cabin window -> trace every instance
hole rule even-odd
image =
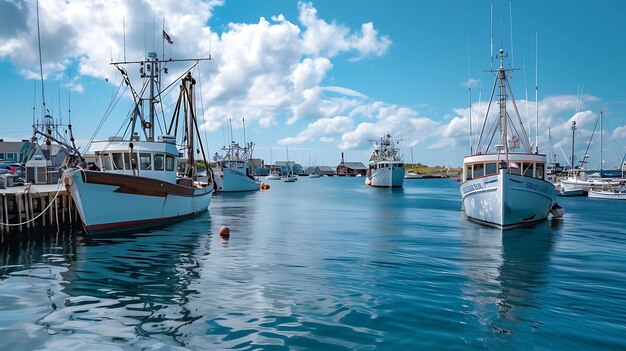
[[[400,163],[399,162],[398,167],[403,168],[404,166],[404,164]]]
[[[131,170],[136,169],[136,164],[137,166],[136,160],[137,158],[135,153],[125,153],[123,154],[124,160],[124,165],[126,170]]]
[[[487,163],[486,165],[485,174],[489,175],[492,174],[497,174],[498,172],[497,167],[497,163]]]
[[[523,175],[527,177],[533,177],[533,163],[524,163],[523,166]]]
[[[123,157],[121,153],[112,153],[113,167],[114,170],[123,170]]]
[[[474,167],[474,177],[479,177],[484,176],[484,164],[475,164]]]
[[[466,180],[469,180],[473,178],[472,173],[472,166],[470,165],[466,167]]]
[[[165,162],[166,171],[172,171],[174,170],[175,160],[173,156],[167,155],[166,156],[166,164]]]
[[[164,169],[164,155],[162,154],[154,154],[154,170],[159,171],[163,171]]]
[[[149,153],[140,153],[140,166],[141,170],[152,170],[152,163],[151,154]]]
[[[112,168],[110,154],[106,153],[101,155],[101,162],[103,170],[111,170]]]
[[[542,179],[544,179],[544,164],[541,164],[537,163],[535,169],[535,178]]]

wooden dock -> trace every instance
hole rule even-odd
[[[0,189],[0,234],[18,231],[30,230],[38,228],[48,229],[58,227],[62,225],[73,224],[80,221],[79,217],[70,195],[62,184],[53,184],[37,185],[27,184],[29,185],[11,187],[4,189]]]

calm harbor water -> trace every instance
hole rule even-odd
[[[503,233],[467,221],[461,211],[458,184],[452,180],[410,180],[399,190],[365,188],[362,178],[302,178],[296,183],[271,182],[270,191],[215,196],[208,213],[155,231],[89,239],[80,232],[3,236],[0,245],[0,350],[58,350],[285,349],[362,350],[375,349],[442,349],[571,350],[626,349],[626,202],[573,198],[558,198],[567,213],[563,219]],[[231,227],[231,238],[225,241],[217,234],[222,224]]]

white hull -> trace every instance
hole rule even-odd
[[[210,203],[213,187],[184,187],[157,180],[127,175],[114,175],[101,172],[86,172],[78,170],[68,174],[65,186],[69,185],[69,191],[76,205],[86,231],[90,233],[126,230],[133,228],[153,226],[181,219],[207,210]],[[91,175],[106,180],[106,176],[114,176],[118,179],[122,178],[121,184],[127,184],[123,178],[134,181],[139,179],[147,183],[155,182],[160,183],[163,188],[171,188],[175,191],[155,189],[158,185],[144,188],[139,191],[132,187],[124,188],[124,186],[93,183],[89,180]]]
[[[406,172],[404,176],[404,179],[421,179],[423,178],[423,174],[418,174],[410,172]]]
[[[592,189],[588,191],[588,197],[591,198],[601,199],[622,200],[626,200],[626,192],[618,192],[602,190],[594,190]]]
[[[281,178],[281,176],[277,175],[269,175],[271,176],[266,176],[265,179],[268,180],[280,180]]]
[[[404,168],[396,165],[392,165],[392,166],[384,168],[373,170],[370,177],[371,181],[371,186],[378,187],[402,187],[404,180]]]
[[[222,174],[216,177],[216,191],[221,192],[238,192],[260,190],[260,182],[249,177],[243,173],[235,170],[228,169],[224,169]]]
[[[600,188],[604,186],[613,185],[617,185],[621,183],[618,181],[614,181],[599,179],[589,179],[585,180],[577,178],[571,178],[564,179],[560,181],[560,194],[565,196],[572,195],[582,195],[586,192],[595,187]]]
[[[308,178],[321,178],[321,175],[317,174],[312,174],[308,175]]]
[[[505,173],[502,169],[499,174],[492,175],[466,181],[460,188],[464,210],[469,218],[485,224],[505,229],[528,225],[547,218],[553,203],[554,185],[544,180]]]

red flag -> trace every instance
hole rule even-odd
[[[167,34],[164,30],[162,35],[164,40],[168,42],[169,44],[173,44],[173,42],[168,34]]]

